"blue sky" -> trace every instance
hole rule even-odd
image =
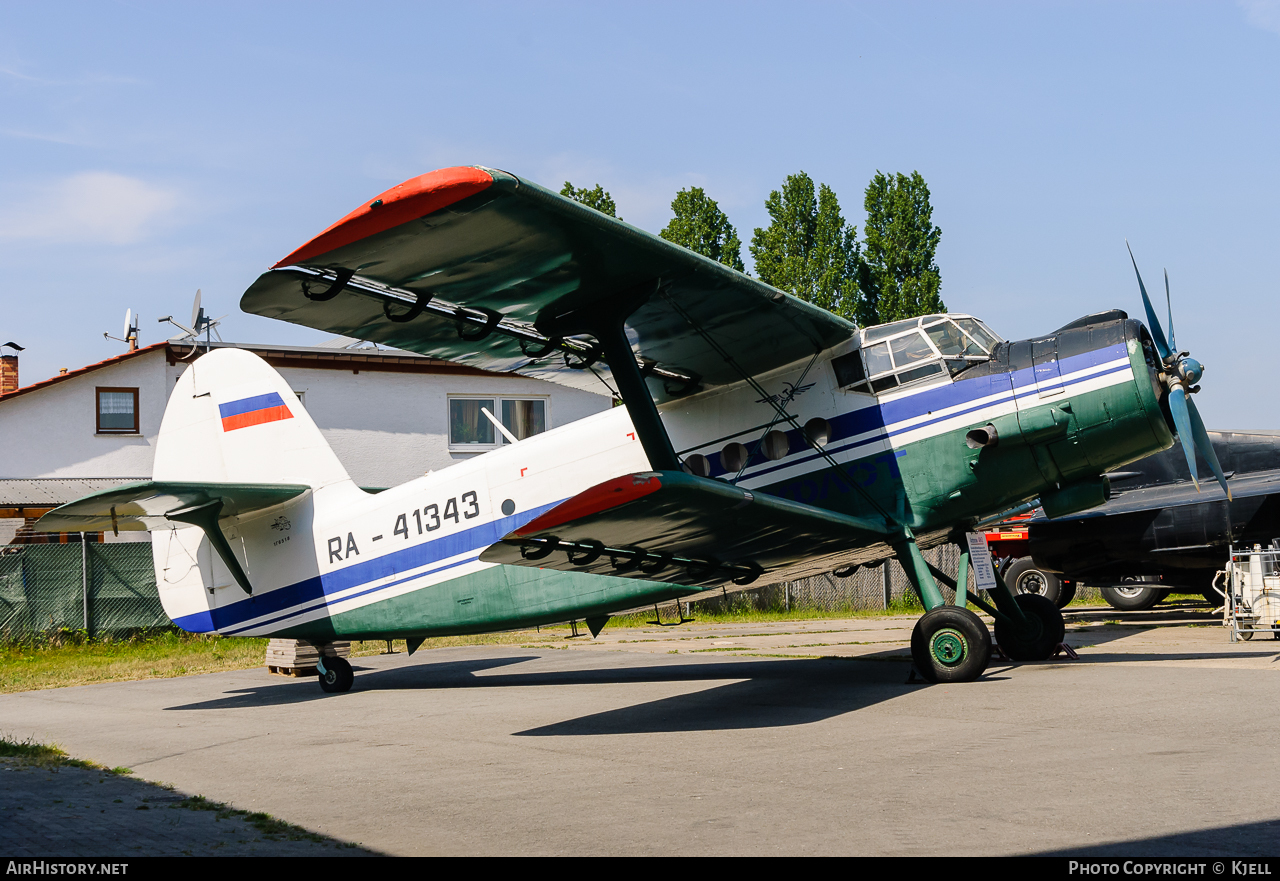
[[[492,165],[557,188],[566,180],[610,189],[625,220],[657,232],[679,187],[701,185],[729,215],[745,241],[767,221],[763,199],[798,169],[835,188],[849,220],[861,227],[863,190],[873,173],[919,170],[932,190],[945,301],[950,309],[978,314],[1008,339],[1044,333],[1086,313],[1114,307],[1142,313],[1124,241],[1130,240],[1151,289],[1169,268],[1179,343],[1207,365],[1199,406],[1210,428],[1280,428],[1265,366],[1277,348],[1277,156],[1280,145],[1280,2],[800,3],[684,3],[5,3],[0,10],[0,340],[21,343],[24,384],[115,354],[125,308],[141,312],[143,344],[168,336],[158,316],[188,317],[196,288],[228,339],[308,345],[326,335],[239,313],[238,296],[269,265],[369,197],[415,174],[459,163]]]

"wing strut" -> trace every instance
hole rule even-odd
[[[787,421],[828,464],[839,479],[851,488],[879,514],[890,527],[901,531],[914,542],[914,537],[902,518],[892,516],[879,505],[862,487],[852,480],[830,453],[808,436],[793,415],[786,412],[785,408],[764,390],[752,375],[748,374],[725,349],[716,342],[674,299],[666,297],[671,306],[708,345],[717,352],[724,361],[766,401],[772,405],[778,415],[772,424],[782,420]]]
[[[644,378],[624,328],[624,321],[655,293],[661,285],[661,279],[656,279],[630,290],[606,302],[554,316],[540,318],[535,325],[540,332],[558,338],[585,333],[594,336],[611,371],[640,441],[653,469],[659,471],[682,471],[681,465]]]

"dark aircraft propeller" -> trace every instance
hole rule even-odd
[[[1167,270],[1165,271],[1166,299],[1169,315],[1169,341],[1165,338],[1130,248],[1130,254],[1138,280],[1150,331],[1162,363],[1163,371],[1160,376],[1168,391],[1168,403],[1189,468],[1193,482],[1199,490],[1196,454],[1197,448],[1208,463],[1227,496],[1231,499],[1231,491],[1200,416],[1190,396],[1200,389],[1197,384],[1203,374],[1204,367],[1187,352],[1177,350],[1174,332]]]

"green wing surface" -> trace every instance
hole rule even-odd
[[[443,169],[406,182],[354,211],[261,276],[242,297],[241,307],[248,312],[497,371],[512,371],[598,392],[608,372],[591,338],[557,334],[557,317],[623,300],[642,302],[626,319],[626,331],[655,398],[660,401],[691,390],[741,381],[741,376],[716,348],[730,353],[742,370],[754,375],[805,358],[852,335],[852,323],[704,257],[532,183],[500,171],[471,167]]]
[[[43,532],[135,531],[168,527],[172,521],[165,515],[221,502],[219,516],[236,516],[271,507],[290,500],[309,490],[310,486],[285,484],[280,485],[220,483],[154,482],[148,481],[126,485],[92,494],[54,509],[39,519],[35,528]]]
[[[897,534],[891,526],[871,518],[856,518],[680,472],[663,471],[629,475],[602,483],[558,505],[483,551],[481,561],[638,578],[709,587],[732,582],[745,585],[767,573],[770,582],[799,578],[867,558],[868,546],[883,545]]]

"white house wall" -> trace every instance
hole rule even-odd
[[[110,477],[150,477],[155,443],[170,387],[165,384],[165,353],[160,349],[0,402],[0,477],[21,478]],[[139,388],[139,434],[97,434],[97,387]]]

